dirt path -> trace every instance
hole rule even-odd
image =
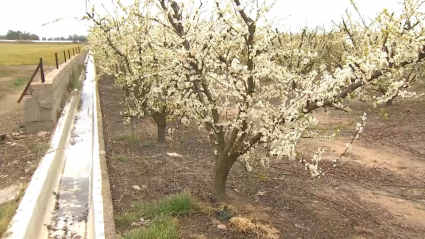
[[[340,185],[337,189],[328,189],[324,195],[331,195],[334,200],[349,200],[346,198],[358,198],[360,205],[370,205],[385,210],[393,220],[385,221],[390,226],[393,224],[401,225],[416,230],[425,232],[425,190],[424,186],[425,166],[425,160],[397,147],[391,147],[379,144],[373,144],[364,139],[360,139],[354,143],[353,148],[341,159],[341,163],[336,167],[346,167],[347,164],[357,164],[364,168],[375,169],[392,174],[397,178],[405,180],[408,184],[393,183],[385,184],[374,184],[373,180],[364,184],[355,182]],[[302,144],[301,149],[314,148],[321,147],[326,149],[326,160],[330,162],[333,159],[339,156],[346,148],[346,143],[350,141],[350,138],[341,137],[331,141],[306,140]]]
[[[19,98],[25,86],[23,87],[21,87],[17,90],[8,94],[1,99],[0,102],[1,108],[0,112],[0,116],[2,116],[10,113],[16,110],[23,110],[24,108],[24,104],[22,101],[20,104],[16,102]]]
[[[27,82],[30,78],[37,66],[0,66],[0,116],[5,115],[12,112],[16,110],[22,110],[24,107],[24,100],[21,101],[21,103],[16,103],[25,88]],[[54,68],[52,66],[44,66],[45,76]],[[40,81],[40,74],[39,72],[33,80],[34,83]],[[15,83],[15,80],[22,79],[17,86]]]

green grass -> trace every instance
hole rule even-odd
[[[72,49],[76,47],[80,47],[80,50],[83,51],[86,44],[68,43],[0,43],[0,65],[36,65],[39,63],[39,59],[43,57],[43,65],[55,65],[55,52],[58,53],[58,61],[61,65],[64,61],[63,51],[66,51],[66,56],[68,60],[68,49],[72,57]]]
[[[25,77],[21,77],[16,79],[15,79],[13,83],[13,85],[18,87],[19,86],[26,84],[26,83],[30,80]]]
[[[18,200],[15,200],[1,204],[0,205],[0,238],[5,233],[8,228],[8,226],[13,217],[18,206],[19,201]]]
[[[169,217],[157,219],[151,222],[151,226],[134,229],[130,231],[123,236],[119,237],[121,239],[178,239],[178,232],[175,221]]]
[[[136,211],[142,212],[144,217],[152,218],[158,215],[164,215],[177,216],[181,214],[191,213],[192,212],[200,210],[198,206],[194,201],[191,196],[190,192],[186,191],[185,192],[174,194],[166,197],[153,203],[149,204],[141,203],[143,204],[136,204],[133,209]]]
[[[80,79],[79,81],[81,71],[77,70],[73,71],[69,80],[68,87],[68,92],[71,92],[76,89],[80,91],[81,85]]]
[[[80,77],[83,70],[85,70],[85,66],[83,65],[79,65],[76,70],[73,71],[70,77],[67,88],[67,91],[70,93],[75,90],[81,91],[82,85],[82,81],[80,81]],[[78,105],[78,109],[80,109],[81,105]]]
[[[177,232],[172,222],[171,217],[177,217],[184,214],[188,214],[196,212],[201,209],[188,191],[182,192],[168,196],[160,200],[149,203],[141,203],[135,204],[132,211],[116,216],[115,220],[118,231],[122,232],[126,232],[122,238],[177,238]],[[132,228],[132,223],[136,222],[141,218],[152,220],[151,221],[148,228]],[[169,237],[155,237],[158,235],[169,235]],[[138,236],[140,237],[133,237]]]
[[[117,141],[122,141],[128,143],[135,143],[140,141],[136,136],[130,135],[122,135],[114,137],[114,140]]]

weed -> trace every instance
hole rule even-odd
[[[83,101],[81,98],[78,103],[77,109],[79,112],[82,106],[83,102]]]
[[[258,176],[259,180],[263,182],[267,180],[267,172],[264,170],[262,170],[258,172]]]
[[[11,201],[0,204],[0,238],[1,238],[3,234],[7,231],[9,224],[15,214],[16,209],[17,210],[20,200],[23,196],[25,187],[20,187],[15,199]]]
[[[38,158],[44,156],[48,149],[49,149],[49,145],[45,143],[35,143],[37,144],[33,145],[31,149],[32,153],[36,154],[37,159]]]
[[[129,158],[128,157],[124,155],[117,155],[112,158],[116,161],[121,161],[119,162],[125,161]]]
[[[135,211],[141,212],[144,217],[148,218],[152,218],[158,215],[164,215],[177,216],[183,214],[187,214],[192,212],[199,211],[199,206],[194,201],[191,196],[191,192],[185,191],[184,192],[171,195],[164,198],[160,200],[150,204],[139,204],[134,206]]]
[[[2,236],[6,231],[8,227],[9,223],[13,217],[18,206],[18,202],[14,201],[8,202],[1,204],[0,205],[0,236]]]
[[[80,71],[77,69],[72,72],[70,77],[67,89],[68,92],[71,92],[75,90],[80,90],[81,86],[79,78],[80,76],[81,71]]]
[[[115,139],[113,140],[118,141],[122,141],[128,143],[134,143],[139,142],[139,140],[136,136],[130,135],[121,135],[113,138]]]
[[[144,143],[143,146],[143,147],[148,148],[155,148],[156,146],[156,142],[154,141],[148,141]]]
[[[166,239],[178,239],[178,233],[176,225],[176,220],[169,217],[165,217],[163,218],[158,218],[152,221],[150,226],[148,227],[139,228],[131,230],[123,236],[119,238],[123,239],[159,239],[157,238]]]

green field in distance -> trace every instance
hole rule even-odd
[[[75,48],[80,47],[82,52],[87,44],[77,43],[18,43],[0,42],[0,65],[10,66],[13,65],[37,65],[39,62],[39,58],[43,58],[43,65],[55,65],[55,52],[58,53],[58,62],[60,66],[64,61],[64,56],[63,51],[65,51],[68,60],[68,50],[70,50],[71,57],[73,54],[72,49]]]

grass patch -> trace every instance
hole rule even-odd
[[[114,137],[114,140],[117,141],[122,141],[128,143],[135,143],[141,141],[136,136],[130,135],[122,135]]]
[[[143,147],[148,148],[155,148],[156,146],[156,142],[154,141],[148,141],[144,143],[143,142]]]
[[[128,232],[124,236],[118,237],[121,239],[159,239],[157,238],[164,239],[178,239],[178,232],[176,224],[176,220],[169,217],[162,218],[156,219],[152,221],[150,226],[141,228],[134,229]]]
[[[18,207],[18,205],[19,201],[14,200],[12,201],[1,204],[0,205],[0,237],[5,233],[8,228],[8,226],[10,222],[15,214],[15,212]]]
[[[44,156],[48,149],[49,149],[49,145],[45,143],[35,143],[37,144],[33,145],[31,149],[32,153],[36,154],[37,159],[38,158]]]
[[[196,212],[200,210],[199,206],[188,191],[185,191],[180,193],[174,194],[152,203],[138,203],[133,207],[133,211],[122,214],[115,217],[115,220],[118,231],[122,232],[126,232],[122,238],[179,238],[177,237],[149,237],[152,235],[158,235],[154,233],[167,233],[173,231],[175,226],[170,222],[171,218],[166,220],[164,218],[176,217],[184,214],[188,214]],[[148,228],[138,228],[128,231],[133,227],[132,224],[141,218],[150,219],[151,221]],[[164,226],[164,219],[170,226]],[[138,235],[139,237],[131,237],[134,235]],[[141,234],[146,235],[146,237],[142,236],[140,237]],[[171,233],[170,235],[175,235]]]
[[[128,160],[128,157],[124,155],[115,155],[113,158],[113,160],[122,162]]]
[[[136,204],[134,207],[135,211],[141,212],[143,217],[150,218],[160,215],[165,216],[163,215],[170,216],[178,216],[181,214],[186,214],[194,212],[199,211],[199,207],[196,203],[192,198],[191,193],[185,190],[184,192],[171,195],[164,198],[153,203],[149,204],[141,203],[143,204]]]
[[[15,79],[13,83],[13,85],[17,87],[23,85],[27,83],[29,79],[28,79],[25,77],[22,77]]]
[[[19,205],[19,203],[24,193],[25,189],[25,187],[20,187],[15,199],[11,201],[0,204],[0,239],[7,230],[10,222],[12,220]]]

